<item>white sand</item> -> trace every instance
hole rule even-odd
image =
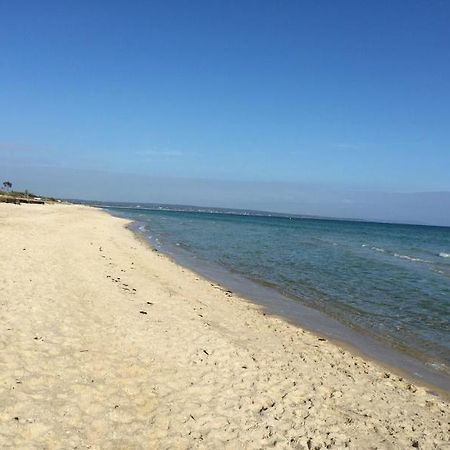
[[[0,448],[35,449],[139,449],[162,448],[245,449],[269,447],[305,449],[340,448],[368,449],[445,448],[448,444],[449,405],[444,398],[437,397],[376,365],[275,317],[267,316],[257,307],[216,287],[146,246],[124,227],[127,222],[88,207],[55,205],[0,205]]]

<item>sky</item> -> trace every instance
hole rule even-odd
[[[91,199],[181,203],[280,210],[297,213],[418,221],[450,225],[450,2],[437,0],[385,1],[216,1],[10,1],[0,0],[0,177],[11,180],[16,187],[56,196]],[[405,212],[400,219],[394,208]]]

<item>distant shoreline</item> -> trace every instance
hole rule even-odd
[[[67,201],[76,204],[84,205],[102,208],[121,208],[125,209],[138,207],[144,210],[159,210],[191,212],[201,212],[215,214],[224,214],[263,217],[268,217],[292,219],[305,220],[315,220],[364,223],[373,224],[408,226],[427,227],[450,229],[450,225],[438,225],[415,222],[401,222],[371,219],[323,216],[307,215],[269,211],[238,209],[217,207],[186,205],[166,204],[138,202],[104,202],[85,200],[68,199]]]

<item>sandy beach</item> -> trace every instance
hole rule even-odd
[[[70,205],[0,205],[0,316],[0,447],[19,449],[189,449],[256,449],[270,447],[304,449],[346,448],[363,449],[448,449],[450,410],[447,397],[435,394],[337,345],[264,312],[261,308],[180,266],[150,247],[126,228],[127,221],[89,207]]]

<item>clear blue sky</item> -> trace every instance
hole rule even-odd
[[[321,184],[348,188],[402,192],[427,191],[450,191],[450,2],[446,1],[147,1],[13,1],[0,2],[0,162],[5,167],[53,167],[165,177]]]

